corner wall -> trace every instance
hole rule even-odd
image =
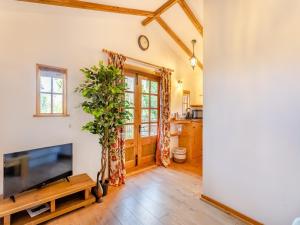
[[[254,0],[250,1],[236,0],[206,0],[204,4],[204,25],[205,29],[204,56],[204,103],[205,107],[204,120],[204,194],[259,221],[269,225],[290,225],[295,217],[300,216],[300,118],[300,30],[299,26],[300,16],[300,2],[296,0]]]

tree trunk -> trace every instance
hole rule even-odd
[[[102,148],[101,163],[101,167],[99,173],[100,171],[101,178],[102,183],[103,181],[103,177],[105,173],[105,167],[106,169],[105,162],[105,151],[106,151],[104,146],[102,144]]]
[[[107,165],[107,163],[108,159],[109,161],[107,152],[109,147],[108,144],[108,128],[105,128],[104,134],[103,138],[104,138],[102,145],[102,152],[101,167],[102,165],[101,172],[101,180],[103,184],[105,181],[105,173]]]
[[[111,148],[110,150],[111,146],[109,146],[108,149],[108,178],[110,181],[111,167]]]
[[[106,160],[107,162],[106,158],[108,157],[104,157],[105,159],[103,161],[103,168],[101,176],[101,182],[104,183],[105,182],[105,178],[104,180],[105,176],[106,166]],[[106,152],[106,148],[104,148],[105,153]],[[106,156],[106,153],[105,154]]]

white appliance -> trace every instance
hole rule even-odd
[[[179,163],[184,163],[186,160],[186,148],[182,147],[176,147],[175,149],[174,147],[173,154],[173,161]]]

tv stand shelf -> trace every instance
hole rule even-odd
[[[95,182],[86,174],[69,177],[69,182],[65,181],[60,181],[49,185],[43,188],[24,193],[16,196],[16,202],[14,202],[9,199],[0,199],[0,224],[9,225],[21,225],[25,224],[29,225],[39,224],[82,207],[87,206],[95,202],[95,197],[91,193],[91,188],[95,186]],[[50,204],[50,210],[32,218],[27,213],[26,209],[41,205],[46,203]]]

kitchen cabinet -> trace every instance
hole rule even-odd
[[[187,161],[192,161],[195,159],[202,159],[202,151],[203,147],[202,136],[203,125],[202,120],[185,120],[187,121],[181,120],[183,121],[179,121],[175,122],[182,125],[182,131],[178,138],[179,147],[185,147],[187,150]]]

